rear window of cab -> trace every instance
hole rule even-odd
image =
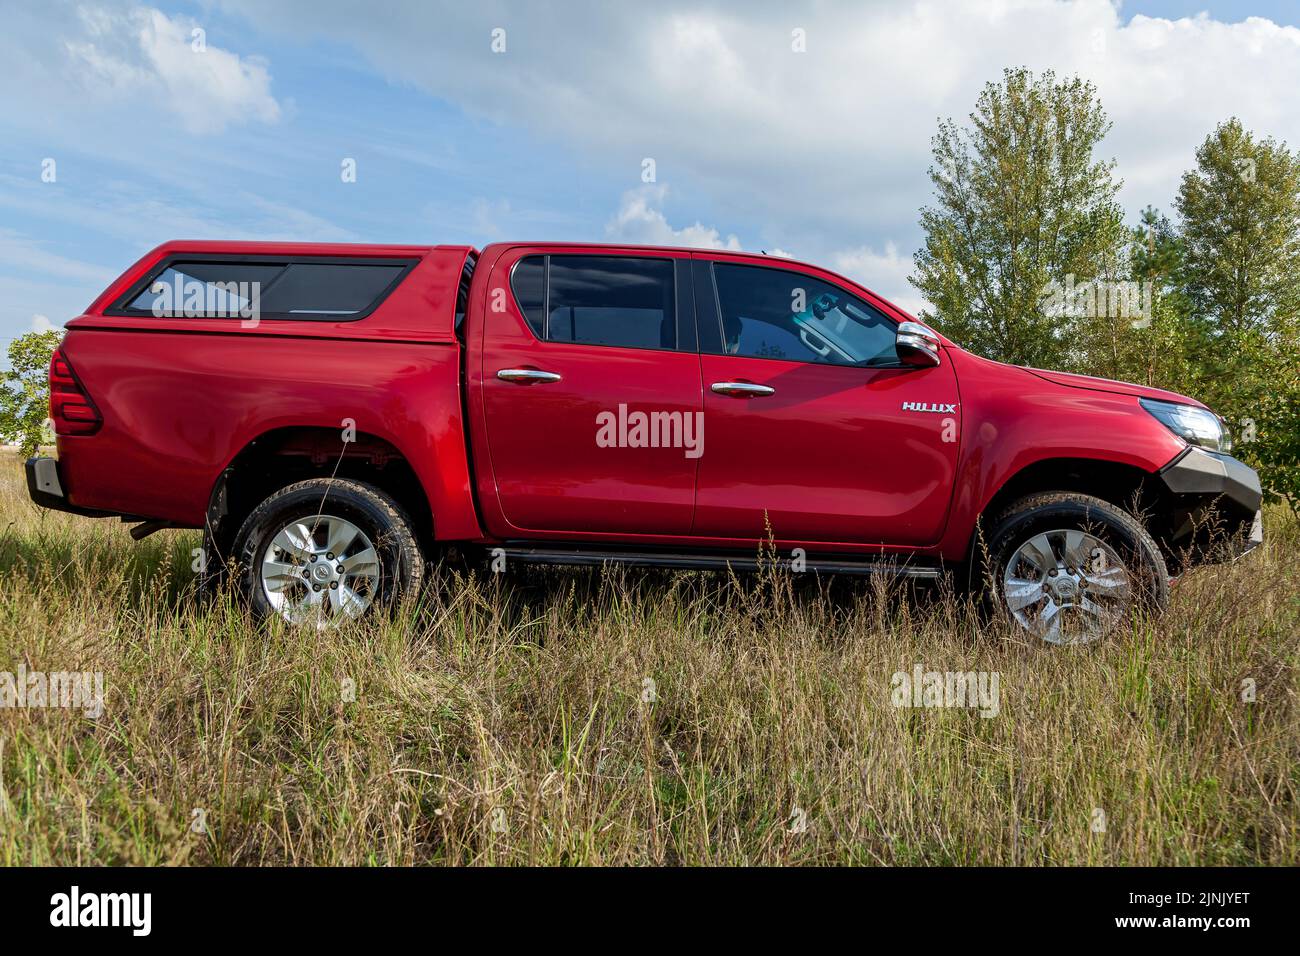
[[[672,259],[612,255],[550,254],[522,257],[512,270],[511,283],[516,301],[534,335],[542,341],[642,349],[671,350],[678,348],[675,271]]]
[[[108,315],[184,318],[268,318],[327,321],[353,321],[369,315],[396,288],[418,259],[337,258],[209,257],[177,255],[163,261],[115,302]]]

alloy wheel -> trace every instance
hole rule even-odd
[[[260,579],[266,598],[276,613],[291,624],[313,623],[321,630],[336,625],[340,620],[360,617],[375,599],[380,581],[379,557],[370,539],[358,526],[343,518],[322,514],[300,518],[286,524],[273,536],[262,557]]]
[[[1031,634],[1053,644],[1078,644],[1091,642],[1109,633],[1122,618],[1132,602],[1133,578],[1112,547],[1092,534],[1076,529],[1057,529],[1037,533],[1019,546],[1007,563],[1003,577],[1003,598],[1010,615]]]

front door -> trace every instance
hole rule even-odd
[[[697,260],[696,300],[707,304],[710,286],[716,286],[716,309],[700,309],[703,386],[707,447],[700,464],[694,534],[755,540],[766,537],[768,526],[776,541],[915,546],[936,543],[944,527],[956,467],[961,411],[955,375],[949,362],[925,369],[899,367],[894,347],[896,324],[879,310],[827,278],[792,269]]]

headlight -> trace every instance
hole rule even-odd
[[[1225,453],[1231,450],[1231,439],[1219,418],[1208,410],[1186,405],[1143,398],[1139,404],[1175,434],[1190,444],[1218,452]]]

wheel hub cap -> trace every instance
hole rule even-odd
[[[1054,579],[1051,586],[1058,600],[1070,600],[1076,595],[1078,588],[1077,583],[1073,577],[1059,577]]]
[[[1031,634],[1056,644],[1085,643],[1105,635],[1119,622],[1132,601],[1132,578],[1118,555],[1105,541],[1075,528],[1041,532],[1023,543],[1012,555],[1004,571],[1003,598],[1012,617]]]
[[[265,596],[273,609],[285,620],[295,624],[310,622],[323,629],[333,626],[341,619],[359,617],[371,604],[377,592],[380,569],[378,556],[368,536],[352,522],[335,516],[322,514],[297,519],[284,525],[267,546],[261,561],[261,582]]]

